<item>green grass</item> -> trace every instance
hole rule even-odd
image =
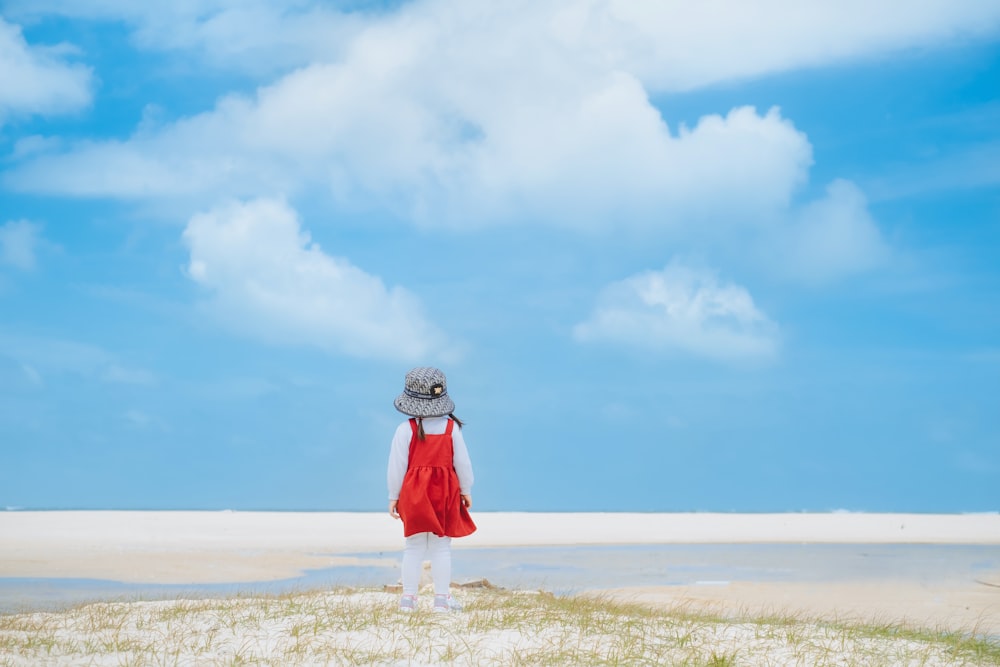
[[[693,667],[773,666],[984,665],[1000,665],[1000,644],[972,636],[891,625],[826,623],[793,616],[726,618],[682,608],[666,610],[594,597],[491,590],[464,591],[465,612],[457,614],[433,614],[427,596],[421,598],[422,608],[409,615],[397,611],[397,595],[373,590],[347,590],[222,599],[93,603],[59,612],[0,615],[0,667],[43,664],[169,665],[424,664],[491,665],[683,665]]]

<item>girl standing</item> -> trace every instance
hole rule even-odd
[[[451,566],[450,539],[470,535],[476,527],[469,514],[473,476],[471,463],[461,429],[463,423],[453,415],[454,403],[448,395],[445,375],[436,368],[418,367],[406,374],[403,393],[393,401],[396,409],[412,418],[399,425],[393,437],[387,473],[390,515],[403,521],[405,544],[402,562],[403,594],[399,605],[402,611],[414,611],[423,560],[430,559],[435,594],[434,611],[460,610],[461,606],[450,594]]]

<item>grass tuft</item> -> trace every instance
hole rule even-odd
[[[94,603],[54,613],[23,613],[0,616],[0,667],[45,664],[173,665],[422,664],[481,665],[685,665],[693,667],[812,665],[864,666],[875,665],[1000,665],[1000,644],[974,636],[909,628],[890,624],[825,623],[792,616],[724,618],[683,608],[666,610],[591,596],[560,596],[542,593],[482,589],[464,591],[465,613],[432,614],[426,595],[422,607],[409,615],[397,611],[398,595],[374,590],[342,590],[222,599]]]

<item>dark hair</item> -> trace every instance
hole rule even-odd
[[[419,440],[425,440],[425,434],[422,423],[423,417],[416,417],[417,421],[418,427],[417,435]],[[448,413],[448,417],[457,424],[460,428],[463,427],[463,422],[452,413]]]

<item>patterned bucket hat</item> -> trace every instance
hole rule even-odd
[[[404,391],[394,401],[395,408],[405,414],[415,417],[433,417],[447,415],[454,411],[454,404],[452,400],[447,394],[446,378],[443,372],[436,368],[430,367],[419,367],[411,370],[406,374],[405,379]]]

